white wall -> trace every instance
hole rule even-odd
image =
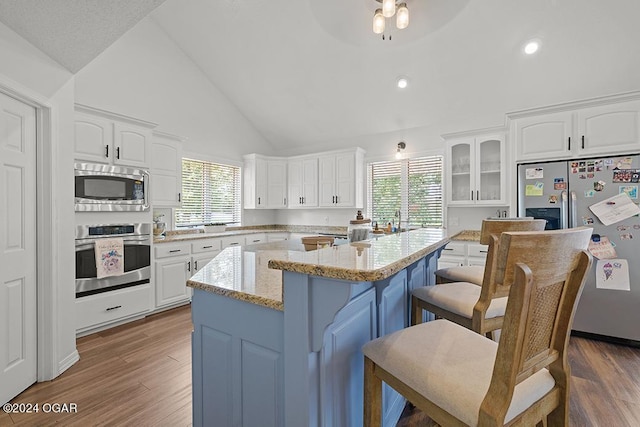
[[[52,217],[50,221],[56,228],[52,232],[54,249],[51,254],[54,266],[52,276],[45,278],[47,286],[56,289],[53,304],[56,323],[56,336],[52,337],[59,370],[66,369],[76,353],[75,340],[75,290],[74,225],[72,220],[74,212],[73,201],[73,168],[72,164],[73,134],[73,124],[72,119],[74,92],[73,78],[71,74],[4,25],[0,23],[0,85],[11,88],[21,94],[50,106],[52,113],[52,163],[54,167],[52,186],[55,190],[52,196],[54,203]]]
[[[159,130],[188,138],[184,148],[184,152],[197,153],[221,161],[225,160],[240,161],[242,155],[253,152],[272,154],[274,149],[255,129],[237,109],[202,73],[193,63],[150,18],[145,18],[76,75],[76,102],[157,123]]]

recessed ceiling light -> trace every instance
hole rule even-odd
[[[407,78],[402,77],[397,80],[397,87],[401,89],[407,88],[408,82]]]
[[[534,40],[527,43],[524,48],[524,52],[529,55],[533,54],[539,50],[540,44],[539,42]]]

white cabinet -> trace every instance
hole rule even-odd
[[[278,233],[267,233],[267,242],[273,242],[278,241],[289,240],[291,235],[287,232],[280,232]]]
[[[191,245],[187,242],[169,243],[156,245],[154,249],[155,258],[154,262],[155,284],[155,306],[159,308],[189,301],[191,294],[190,288],[186,287],[186,282],[194,272],[191,257]]]
[[[447,244],[438,260],[438,269],[443,268],[463,266],[485,266],[488,246],[473,242],[454,241]]]
[[[245,245],[253,245],[261,243],[264,243],[268,241],[266,233],[253,233],[244,236],[244,241]]]
[[[305,207],[314,207],[318,206],[318,157],[312,157],[310,158],[292,158],[288,160],[288,208]]]
[[[363,174],[364,150],[359,149],[338,153],[318,156],[318,168],[319,206],[324,207],[352,207],[361,208],[363,205]]]
[[[117,290],[83,297],[76,299],[76,327],[77,333],[82,333],[90,330],[108,325],[112,325],[132,318],[142,316],[150,310],[151,302],[151,284],[144,284]]]
[[[181,203],[182,179],[182,142],[184,138],[160,132],[154,131],[153,134],[152,153],[151,172],[151,198],[153,207],[180,207]]]
[[[640,100],[622,100],[618,103],[614,97],[603,104],[587,102],[568,104],[551,108],[520,112],[510,114],[511,137],[516,147],[516,161],[549,160],[566,158],[585,157],[596,155],[625,154],[640,151]]]
[[[82,105],[76,104],[74,143],[75,159],[94,162],[147,168],[151,161],[151,130],[157,125],[155,124]]]
[[[446,143],[447,153],[446,182],[448,186],[447,197],[448,205],[466,206],[471,205],[506,205],[505,170],[506,170],[504,132],[484,135],[460,137],[461,134],[452,134],[444,136]]]
[[[286,160],[277,158],[270,158],[254,154],[244,156],[244,209],[277,209],[287,207],[287,164]]]

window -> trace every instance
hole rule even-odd
[[[176,210],[176,226],[189,226],[213,223],[239,224],[241,220],[241,171],[239,167],[188,159],[182,159],[182,207]]]
[[[368,205],[370,218],[382,227],[390,222],[396,226],[398,221],[396,211],[400,208],[403,225],[413,225],[438,228],[443,227],[442,176],[442,156],[427,157],[372,163],[368,164]]]

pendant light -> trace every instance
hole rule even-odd
[[[382,8],[376,9],[373,19],[373,32],[376,34],[380,34],[384,33],[386,24],[384,19],[390,18],[396,15],[396,27],[399,29],[404,29],[408,27],[409,23],[409,11],[406,2],[396,4],[396,0],[376,0],[377,2],[382,4]],[[390,35],[388,39],[392,39]]]
[[[385,19],[382,12],[382,9],[377,9],[374,15],[373,22],[373,32],[376,34],[381,34],[384,32],[385,28]]]

